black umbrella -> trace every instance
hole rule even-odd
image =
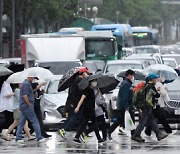
[[[74,68],[73,68],[65,73],[62,77],[59,82],[58,88],[58,92],[62,91],[66,89],[71,86],[71,85],[75,79],[75,78],[78,73],[79,69],[78,67]]]
[[[137,80],[145,80],[146,76],[143,72],[135,70],[133,70],[135,73],[134,79]],[[123,71],[121,72],[116,76],[121,77],[125,78],[126,72],[127,71]]]
[[[106,87],[102,88],[100,88],[101,93],[104,94],[109,92],[110,91],[115,89],[119,83],[120,81],[116,79],[115,78],[115,82]]]
[[[89,86],[89,82],[96,79],[97,81],[97,88],[105,88],[109,86],[110,87],[108,88],[112,90],[112,86],[111,88],[110,85],[112,85],[118,82],[117,81],[115,78],[115,77],[108,75],[104,75],[100,73],[98,74],[92,75],[86,78],[82,79],[78,85],[78,86],[80,89],[84,89]]]

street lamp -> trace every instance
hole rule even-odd
[[[116,23],[119,23],[119,19],[120,11],[117,10],[116,13]]]
[[[95,18],[97,17],[98,11],[98,7],[94,6],[92,9],[93,13],[93,21],[95,24]]]

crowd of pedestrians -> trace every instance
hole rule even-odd
[[[127,70],[123,80],[120,84],[117,99],[119,113],[116,121],[112,122],[108,128],[105,119],[106,110],[104,107],[106,99],[102,94],[101,90],[98,86],[98,81],[96,78],[89,80],[85,89],[80,89],[78,85],[83,79],[87,78],[92,75],[86,67],[80,67],[74,79],[69,88],[65,109],[67,119],[63,126],[58,130],[58,134],[67,140],[67,131],[74,130],[75,127],[77,131],[73,140],[76,143],[83,143],[90,137],[90,133],[94,131],[97,139],[98,143],[102,143],[112,139],[112,134],[117,127],[125,129],[125,112],[128,111],[132,120],[135,125],[135,115],[134,115],[136,107],[133,101],[134,93],[134,89],[133,85],[135,73],[133,70]],[[29,141],[36,138],[38,142],[44,142],[46,137],[47,138],[52,136],[47,134],[44,127],[40,105],[40,98],[43,93],[44,92],[39,89],[47,83],[38,84],[33,82],[37,75],[33,72],[30,72],[26,80],[21,84],[15,84],[12,89],[9,83],[4,82],[1,91],[1,105],[2,101],[8,104],[8,108],[8,112],[13,112],[13,118],[14,120],[6,132],[1,137],[7,141],[10,141],[9,134],[17,127],[15,134],[16,136],[15,140],[18,142],[23,143],[23,129],[26,134]],[[153,130],[156,135],[158,141],[166,138],[168,133],[172,133],[172,131],[166,120],[166,114],[163,108],[169,100],[166,89],[163,84],[163,80],[157,74],[149,73],[145,80],[144,86],[145,92],[144,99],[146,103],[143,107],[139,109],[140,115],[140,119],[136,129],[131,130],[131,139],[141,143],[145,141],[140,135],[146,126],[145,134],[149,136],[151,135],[151,130]],[[160,121],[164,127],[167,134],[163,134],[158,127],[158,121]],[[36,137],[30,135],[35,131]],[[102,131],[102,135],[100,134],[100,130]],[[3,108],[2,104],[0,108]]]

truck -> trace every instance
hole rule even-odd
[[[21,35],[21,56],[22,64],[24,64],[27,68],[35,65],[36,61],[44,61],[42,62],[49,61],[74,61],[78,59],[81,60],[85,60],[85,40],[83,36],[65,35],[58,35],[50,33],[45,33],[47,34],[37,34],[25,35]]]

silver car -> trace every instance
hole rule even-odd
[[[58,92],[58,87],[59,81],[62,76],[56,76],[48,82],[45,88],[45,92],[44,95],[41,96],[40,105],[41,103],[41,108],[43,116],[43,121],[45,125],[48,130],[57,130],[61,124],[63,124],[66,119],[65,114],[65,105],[68,94],[68,93],[67,89],[66,91]]]

